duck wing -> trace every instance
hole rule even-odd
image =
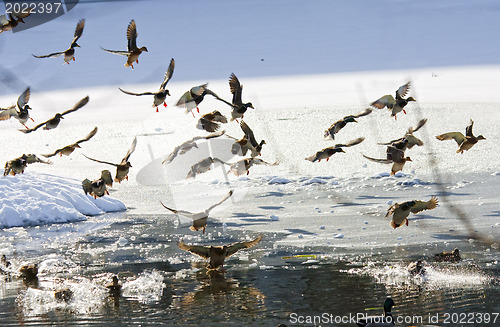
[[[385,107],[389,108],[387,109],[392,109],[396,103],[396,101],[392,95],[386,95],[382,97],[371,103],[370,105],[375,107],[379,109],[383,109]]]
[[[81,37],[84,29],[85,23],[85,19],[81,19],[77,24],[77,25],[75,29],[74,37],[72,41],[71,46],[74,46],[79,38]]]
[[[207,87],[206,92],[206,94],[210,94],[211,95],[218,100],[225,103],[226,104],[232,107],[234,107],[233,104],[232,104],[225,100],[221,98],[215,93],[209,89]]]
[[[0,109],[0,121],[3,120],[7,120],[11,118],[12,117],[18,117],[18,113],[15,106],[14,105],[10,107],[5,109]]]
[[[176,106],[183,107],[187,107],[187,103],[193,102],[194,100],[194,96],[201,96],[207,89],[208,83],[206,83],[201,85],[193,87],[188,91],[183,94],[176,104]]]
[[[47,55],[43,55],[39,56],[33,54],[32,53],[33,57],[38,58],[45,58],[56,57],[60,56],[64,54],[64,52],[54,52],[56,53],[52,53]]]
[[[24,107],[28,102],[30,98],[30,87],[28,87],[19,97],[17,103],[17,105],[19,109],[24,108]]]
[[[439,202],[437,198],[433,196],[429,201],[425,201],[415,200],[415,204],[410,210],[411,212],[415,214],[421,211],[426,210],[431,210],[437,207],[437,206]]]
[[[228,199],[228,198],[232,196],[233,192],[233,190],[230,190],[228,194],[221,200],[217,203],[211,206],[205,210],[206,215],[208,216],[209,212],[213,209],[221,204]]]
[[[180,249],[190,252],[204,258],[208,259],[210,256],[210,249],[209,247],[193,245],[188,245],[183,242],[184,241],[179,241],[177,244]]]
[[[85,142],[89,140],[96,135],[97,131],[98,131],[98,127],[95,127],[86,137],[76,142],[75,144],[79,144]]]
[[[229,81],[230,90],[233,95],[232,103],[237,106],[243,105],[242,100],[242,86],[237,78],[234,73],[231,73]]]
[[[333,147],[337,148],[346,147],[350,147],[359,144],[365,140],[365,138],[363,137],[362,137],[352,140],[345,144],[337,144]]]
[[[128,41],[127,48],[129,52],[133,52],[132,51],[137,49],[136,40],[137,37],[136,24],[134,20],[132,20],[129,24],[127,28],[127,39]]]
[[[423,119],[419,121],[415,127],[410,127],[407,133],[408,134],[414,134],[412,133],[416,132],[426,124],[427,120],[428,119]]]
[[[26,134],[35,131],[46,124],[48,122],[54,118],[54,117],[50,119],[42,123],[41,123],[30,129],[20,129],[18,130]]]
[[[148,95],[153,95],[155,94],[151,92],[135,93],[131,92],[123,90],[124,89],[118,88],[120,91],[126,94],[131,95],[137,96]]]
[[[65,111],[60,115],[64,115],[63,116],[69,113],[76,111],[86,105],[89,101],[89,96],[86,96],[86,97],[82,99],[72,107],[72,108]]]
[[[119,165],[117,164],[105,161],[103,161],[95,159],[89,157],[84,154],[83,155],[83,156],[90,160],[97,162],[106,164],[111,165],[116,167]]]
[[[115,54],[118,55],[128,56],[131,53],[128,51],[112,50],[106,49],[101,47],[101,49],[109,53]]]
[[[445,140],[451,140],[451,139],[455,140],[459,147],[464,141],[465,143],[466,138],[462,133],[458,132],[448,132],[450,133],[446,133],[436,136],[437,139],[442,141]]]
[[[406,95],[410,88],[410,82],[409,82],[404,85],[400,86],[396,92],[396,99],[401,99],[406,96]]]
[[[188,218],[194,219],[193,218],[193,216],[196,214],[187,211],[172,209],[174,208],[170,208],[163,204],[164,203],[160,201],[163,207],[176,214],[184,216]]]
[[[127,152],[127,153],[123,159],[122,159],[121,163],[123,164],[129,161],[129,158],[131,155],[135,150],[137,142],[137,137],[135,137],[131,145],[131,146]]]
[[[227,251],[226,258],[234,254],[238,251],[242,249],[250,248],[256,245],[262,240],[262,236],[260,234],[258,237],[253,240],[244,242],[237,242],[232,244],[228,246]]]
[[[240,126],[242,130],[245,134],[246,138],[250,141],[250,143],[254,148],[258,146],[259,144],[256,140],[253,132],[247,124],[242,120],[240,123]]]
[[[365,156],[365,158],[374,162],[376,162],[384,164],[390,164],[394,162],[392,160],[384,159],[378,159],[366,156],[367,155],[363,155],[364,158]]]
[[[160,86],[160,90],[165,90],[165,88],[170,79],[172,78],[175,66],[175,62],[173,58],[172,58],[170,62],[169,66],[164,76],[164,79],[161,85]]]
[[[474,137],[473,135],[472,128],[473,130],[473,125],[474,123],[472,119],[471,118],[470,123],[466,128],[466,136],[470,137]]]
[[[373,111],[371,108],[366,108],[365,110],[361,112],[356,115],[353,115],[353,117],[357,118],[368,115]]]

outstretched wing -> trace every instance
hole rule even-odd
[[[131,146],[127,152],[127,153],[123,159],[122,158],[122,163],[124,163],[128,162],[129,158],[131,155],[135,150],[137,142],[137,137],[135,137],[133,141]]]
[[[238,251],[242,249],[244,249],[252,247],[259,243],[262,239],[261,235],[258,236],[258,237],[253,240],[244,242],[237,242],[232,244],[228,246],[228,250],[226,256],[226,258],[234,254]]]
[[[187,107],[187,104],[194,101],[193,95],[195,96],[199,96],[203,94],[206,90],[209,83],[205,83],[205,84],[193,87],[188,91],[183,94],[176,104],[176,106],[183,107]]]
[[[165,74],[164,79],[161,85],[160,86],[160,90],[164,90],[167,84],[171,78],[172,78],[175,66],[175,62],[173,58],[172,58],[170,62],[169,66]]]
[[[363,137],[362,137],[352,140],[345,144],[337,144],[336,143],[335,148],[346,147],[350,147],[359,144],[364,141],[365,138]]]
[[[424,210],[431,210],[437,207],[437,206],[439,202],[437,197],[433,196],[429,201],[425,201],[415,200],[415,205],[410,209],[412,213],[416,214],[417,213]]]
[[[409,82],[404,85],[399,87],[397,91],[396,92],[396,98],[399,99],[405,96],[407,96],[406,95],[410,88],[410,82]]]
[[[176,214],[178,214],[184,216],[188,218],[193,218],[194,214],[195,213],[187,212],[189,211],[178,210],[171,208],[168,207],[163,204],[164,203],[160,201],[163,207]]]
[[[131,95],[137,96],[148,95],[154,95],[154,93],[150,92],[139,93],[135,93],[123,90],[124,89],[118,88],[120,91],[126,94]]]
[[[115,54],[118,55],[128,56],[130,54],[129,51],[112,50],[106,49],[101,47],[101,49],[109,53]]]
[[[466,128],[466,136],[473,137],[472,129],[473,127],[473,123],[474,123],[472,119],[471,118],[470,123]]]
[[[379,109],[382,109],[387,106],[388,109],[392,109],[396,103],[396,101],[392,95],[386,95],[382,97],[371,103],[370,105],[375,107]]]
[[[462,133],[458,132],[448,132],[450,133],[446,133],[436,136],[437,139],[442,141],[445,140],[451,140],[451,139],[455,140],[458,145],[460,146],[466,139],[466,138]]]
[[[63,112],[61,115],[65,115],[72,112],[76,111],[86,105],[89,101],[89,96],[86,96],[86,97],[82,99],[70,109]]]
[[[233,104],[229,103],[229,102],[221,98],[215,93],[209,89],[207,87],[206,92],[206,93],[211,95],[218,100],[225,103],[226,104],[232,107],[233,107]]]
[[[52,118],[48,120],[42,123],[41,123],[30,129],[20,129],[18,130],[26,134],[35,131],[39,128],[45,125],[48,121],[52,119]]]
[[[61,152],[64,148],[59,148],[61,149],[58,149],[54,152],[50,154],[43,154],[41,155],[47,158],[53,157],[54,156]]]
[[[369,160],[380,163],[385,164],[390,164],[394,161],[391,160],[385,159],[378,159],[369,157],[365,155],[363,155],[363,157]]]
[[[76,142],[76,144],[80,144],[81,143],[89,140],[97,133],[98,129],[97,125],[86,137]]]
[[[82,36],[83,31],[85,24],[85,19],[81,19],[77,24],[76,28],[75,29],[74,37],[72,41],[72,46],[74,46],[79,38]]]
[[[415,127],[410,127],[407,133],[407,134],[411,134],[418,131],[418,130],[426,124],[427,120],[428,119],[423,119],[419,121]]]
[[[371,108],[366,108],[364,111],[356,115],[353,115],[353,117],[357,118],[368,115],[369,114],[373,111]]]
[[[209,139],[219,137],[225,134],[225,130],[221,131],[210,134],[209,135],[204,137],[205,139]]]
[[[231,73],[229,81],[230,90],[233,95],[232,103],[237,106],[243,105],[242,104],[242,87],[238,79],[235,75],[234,73]]]
[[[132,20],[129,24],[127,28],[127,37],[128,43],[127,48],[129,52],[133,51],[133,50],[137,49],[136,40],[137,37],[136,24],[134,20]]]
[[[30,87],[28,87],[19,97],[17,103],[18,108],[20,109],[24,107],[28,102],[30,97]]]
[[[205,212],[208,215],[210,211],[221,204],[225,201],[230,197],[232,196],[233,192],[233,190],[230,190],[229,192],[222,200],[206,209]]]
[[[246,137],[250,142],[250,143],[253,147],[257,147],[259,144],[256,140],[253,132],[247,124],[242,120],[240,123],[240,126],[243,131],[244,132]]]
[[[388,209],[387,210],[386,216],[385,216],[386,218],[392,215],[397,208],[399,207],[399,203],[395,203],[395,204],[390,205]]]
[[[106,164],[114,166],[118,166],[118,165],[113,163],[99,160],[95,159],[89,157],[84,154],[83,155],[83,156],[90,160],[97,162]]]
[[[17,117],[18,115],[18,113],[14,105],[10,107],[5,109],[1,109],[0,112],[0,121],[3,120],[7,120],[11,118],[12,117]]]
[[[47,55],[43,55],[39,56],[33,54],[32,53],[33,57],[38,58],[45,58],[56,57],[60,56],[64,54],[64,52],[54,52],[56,53],[52,53]]]
[[[191,252],[191,253],[195,254],[204,258],[209,258],[210,256],[210,248],[208,247],[192,245],[188,245],[183,242],[184,241],[179,241],[177,244],[180,249]]]

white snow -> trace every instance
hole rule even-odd
[[[48,224],[53,223],[61,223],[85,220],[87,215],[98,215],[106,212],[121,211],[127,209],[121,201],[107,196],[96,199],[84,194],[81,184],[76,180],[45,174],[31,173],[0,178],[0,192],[2,196],[0,200],[0,228]]]

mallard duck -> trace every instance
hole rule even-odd
[[[221,267],[220,271],[225,271],[223,267],[225,259],[234,254],[240,250],[250,248],[254,246],[260,242],[263,236],[259,236],[253,240],[244,242],[239,242],[233,243],[229,245],[217,246],[208,246],[188,245],[181,241],[178,242],[178,247],[183,250],[188,251],[199,256],[210,260],[206,269],[212,270],[216,270]]]
[[[233,72],[231,73],[229,81],[230,90],[233,95],[232,102],[231,121],[236,120],[239,118],[244,119],[244,114],[248,108],[254,108],[251,102],[245,103],[242,102],[242,93],[243,85],[241,85],[238,79]]]
[[[381,145],[392,145],[396,147],[401,150],[405,151],[407,148],[410,149],[416,145],[418,146],[422,146],[423,142],[412,134],[417,131],[426,124],[427,120],[428,119],[423,119],[419,121],[415,127],[410,127],[406,133],[403,137],[395,140],[390,141],[386,143],[378,143]]]
[[[29,117],[29,110],[33,109],[27,104],[29,100],[30,96],[30,89],[29,87],[18,97],[17,104],[5,109],[0,109],[0,120],[7,120],[13,117],[17,119],[24,127],[29,128],[25,124],[29,118],[33,121],[33,119]],[[16,108],[17,105],[17,110]]]
[[[193,219],[193,224],[189,229],[193,231],[197,231],[202,228],[204,234],[207,223],[208,218],[211,210],[218,206],[228,199],[234,193],[232,189],[222,200],[203,211],[195,213],[192,213],[188,211],[178,210],[170,208],[166,206],[161,202],[162,206],[172,212],[176,214],[181,215],[185,217]]]
[[[456,152],[461,154],[465,151],[467,151],[471,148],[480,140],[484,140],[486,139],[483,135],[474,136],[472,130],[474,121],[471,119],[469,124],[466,128],[466,133],[465,137],[461,132],[454,132],[444,133],[435,137],[439,140],[449,140],[453,139],[458,143],[459,148]]]
[[[263,145],[266,144],[264,139],[260,141],[262,142],[257,142],[253,132],[247,124],[243,121],[241,121],[240,126],[245,135],[242,139],[238,139],[231,137],[237,141],[233,144],[231,152],[235,155],[238,154],[244,157],[249,150],[251,153],[251,157],[255,157],[259,156]]]
[[[112,278],[112,283],[105,285],[105,286],[109,291],[112,294],[120,293],[122,287],[119,283],[118,277],[115,274]]]
[[[124,179],[128,179],[128,174],[129,170],[132,166],[130,162],[129,163],[129,159],[131,155],[135,150],[137,142],[137,137],[135,137],[133,141],[131,146],[124,157],[119,164],[111,163],[112,162],[103,161],[91,158],[85,155],[84,156],[88,159],[97,162],[114,166],[117,168],[116,175],[114,181],[121,183]]]
[[[211,133],[215,132],[220,128],[220,124],[218,123],[227,123],[228,121],[226,117],[219,112],[219,111],[215,110],[213,112],[205,114],[199,119],[197,125],[197,129],[204,130]]]
[[[423,262],[421,260],[417,260],[417,261],[411,263],[407,266],[407,270],[410,275],[411,276],[415,276],[419,275],[421,276],[425,274],[425,270]]]
[[[5,31],[10,31],[17,27],[20,22],[25,23],[23,19],[24,18],[28,17],[31,13],[31,8],[29,8],[26,12],[21,11],[17,13],[13,12],[14,13],[7,13],[7,15],[1,15],[0,18],[0,34]]]
[[[181,97],[176,104],[176,106],[186,108],[185,112],[187,115],[190,111],[195,118],[193,111],[195,108],[199,114],[199,110],[198,106],[204,99],[207,94],[212,96],[218,100],[223,102],[229,105],[231,105],[230,103],[224,100],[208,88],[208,83],[206,83],[201,85],[192,87],[190,90],[185,92]]]
[[[158,107],[163,103],[164,107],[167,107],[166,101],[166,96],[170,96],[169,90],[165,88],[170,79],[172,78],[175,66],[175,62],[173,57],[170,62],[169,66],[164,76],[164,80],[160,86],[159,91],[155,92],[134,93],[132,92],[126,91],[120,88],[118,89],[126,94],[131,95],[137,96],[150,95],[154,96],[152,107],[156,107],[156,112],[159,112]]]
[[[4,177],[10,173],[11,175],[22,174],[26,168],[28,164],[38,163],[51,164],[53,163],[50,161],[45,161],[39,158],[33,154],[24,154],[20,157],[6,162],[4,173]]]
[[[444,261],[449,262],[456,262],[461,261],[461,258],[459,250],[456,248],[451,252],[443,252],[435,254],[434,257],[435,260],[440,262]]]
[[[148,49],[144,46],[140,48],[137,47],[136,42],[137,36],[138,36],[136,28],[136,24],[133,19],[129,24],[127,28],[127,41],[128,39],[127,47],[127,51],[108,50],[101,47],[104,51],[115,54],[127,56],[127,61],[124,66],[126,67],[130,67],[134,70],[133,64],[134,62],[138,63],[138,58],[142,52],[148,52]]]
[[[391,312],[392,308],[395,304],[392,298],[387,298],[384,303],[384,316],[369,316],[363,319],[361,319],[356,322],[357,326],[364,327],[383,327],[387,326],[388,327],[395,326],[393,317]]]
[[[43,129],[46,130],[55,129],[59,124],[61,119],[65,119],[64,118],[63,116],[69,113],[76,111],[86,105],[89,101],[89,96],[87,96],[79,101],[74,107],[61,113],[57,113],[54,117],[38,125],[33,128],[24,130],[20,129],[18,130],[24,133],[30,133],[37,130],[39,128],[43,126]]]
[[[395,175],[398,171],[402,171],[404,166],[407,161],[412,161],[411,157],[405,157],[404,154],[405,151],[400,148],[406,148],[407,140],[402,140],[400,143],[387,146],[386,159],[378,159],[370,157],[363,155],[366,159],[376,162],[384,164],[392,164],[391,175]]]
[[[433,196],[429,201],[414,200],[401,203],[396,203],[391,205],[388,209],[386,214],[386,218],[392,215],[391,226],[395,229],[401,226],[405,223],[408,225],[408,217],[410,213],[416,214],[424,210],[431,210],[437,207],[438,203],[439,203],[437,198]]]
[[[96,126],[86,137],[72,144],[66,146],[62,148],[58,149],[54,152],[50,154],[43,154],[41,155],[47,158],[52,157],[58,154],[62,157],[62,155],[64,155],[68,156],[73,153],[76,148],[81,148],[79,144],[87,141],[91,139],[97,132],[98,128]]]
[[[88,194],[96,199],[97,197],[101,197],[109,193],[106,186],[113,186],[113,181],[112,176],[109,170],[102,170],[100,178],[93,181],[86,179],[82,182],[82,187],[86,195]]]
[[[216,163],[227,164],[227,163],[217,158],[208,157],[206,158],[201,160],[195,164],[190,168],[190,171],[186,177],[187,178],[193,178],[200,174],[204,173],[212,169],[212,164]]]
[[[305,160],[310,160],[308,161],[314,162],[318,161],[319,162],[323,159],[329,160],[329,157],[336,153],[343,152],[345,152],[342,147],[350,147],[358,144],[364,141],[365,137],[362,137],[355,139],[345,144],[336,144],[333,146],[325,148],[313,155],[309,157],[305,158]]]
[[[356,122],[358,121],[354,118],[357,118],[368,115],[372,112],[372,109],[368,108],[362,112],[356,115],[351,115],[347,116],[340,120],[332,124],[325,132],[324,137],[327,138],[335,139],[335,134],[337,133],[349,123],[352,122]]]
[[[57,301],[62,302],[69,302],[72,298],[74,293],[69,288],[65,288],[65,289],[56,290],[54,293],[54,297]]]
[[[371,103],[371,105],[377,108],[382,109],[385,107],[392,111],[390,116],[394,116],[397,120],[396,114],[402,111],[406,114],[404,107],[411,101],[417,101],[413,97],[409,97],[406,99],[402,98],[406,95],[410,88],[410,81],[404,85],[400,87],[396,91],[396,99],[391,95],[386,95]]]
[[[69,48],[64,51],[60,52],[57,52],[46,55],[36,56],[38,55],[32,55],[36,58],[48,58],[57,57],[63,55],[64,55],[64,62],[68,64],[71,60],[75,61],[75,56],[74,58],[75,51],[75,47],[81,47],[77,43],[78,40],[82,35],[85,24],[85,19],[81,19],[77,24],[74,35],[74,37],[71,43]]]
[[[38,269],[38,265],[36,264],[27,264],[25,265],[24,265],[19,268],[20,276],[25,279],[28,280],[33,280],[37,279]]]
[[[263,165],[274,166],[278,165],[281,161],[277,161],[273,163],[270,163],[258,158],[256,158],[250,157],[252,158],[246,158],[238,161],[234,163],[230,166],[229,172],[233,173],[236,176],[240,176],[246,173],[248,176],[249,172],[249,169],[254,165]]]
[[[162,164],[168,164],[178,155],[182,155],[186,153],[193,148],[198,148],[196,141],[204,139],[210,139],[218,137],[224,135],[225,131],[223,131],[219,132],[213,133],[207,136],[197,136],[183,143],[175,148],[174,149],[165,160],[162,161]]]

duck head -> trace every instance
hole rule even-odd
[[[144,46],[140,48],[140,51],[143,52],[148,52],[148,49]]]
[[[59,113],[57,113],[54,118],[57,119],[64,119],[63,115]]]
[[[409,101],[415,101],[416,103],[416,99],[413,98],[413,97],[409,97],[406,99],[409,103]]]
[[[252,104],[251,102],[247,103],[245,105],[246,108],[250,108],[255,109]]]
[[[479,135],[478,137],[477,135],[477,140],[485,140],[486,139],[483,135]]]
[[[357,122],[355,123],[359,122],[355,119],[356,118],[352,116],[348,116],[344,118],[344,122],[348,123],[351,122]]]

